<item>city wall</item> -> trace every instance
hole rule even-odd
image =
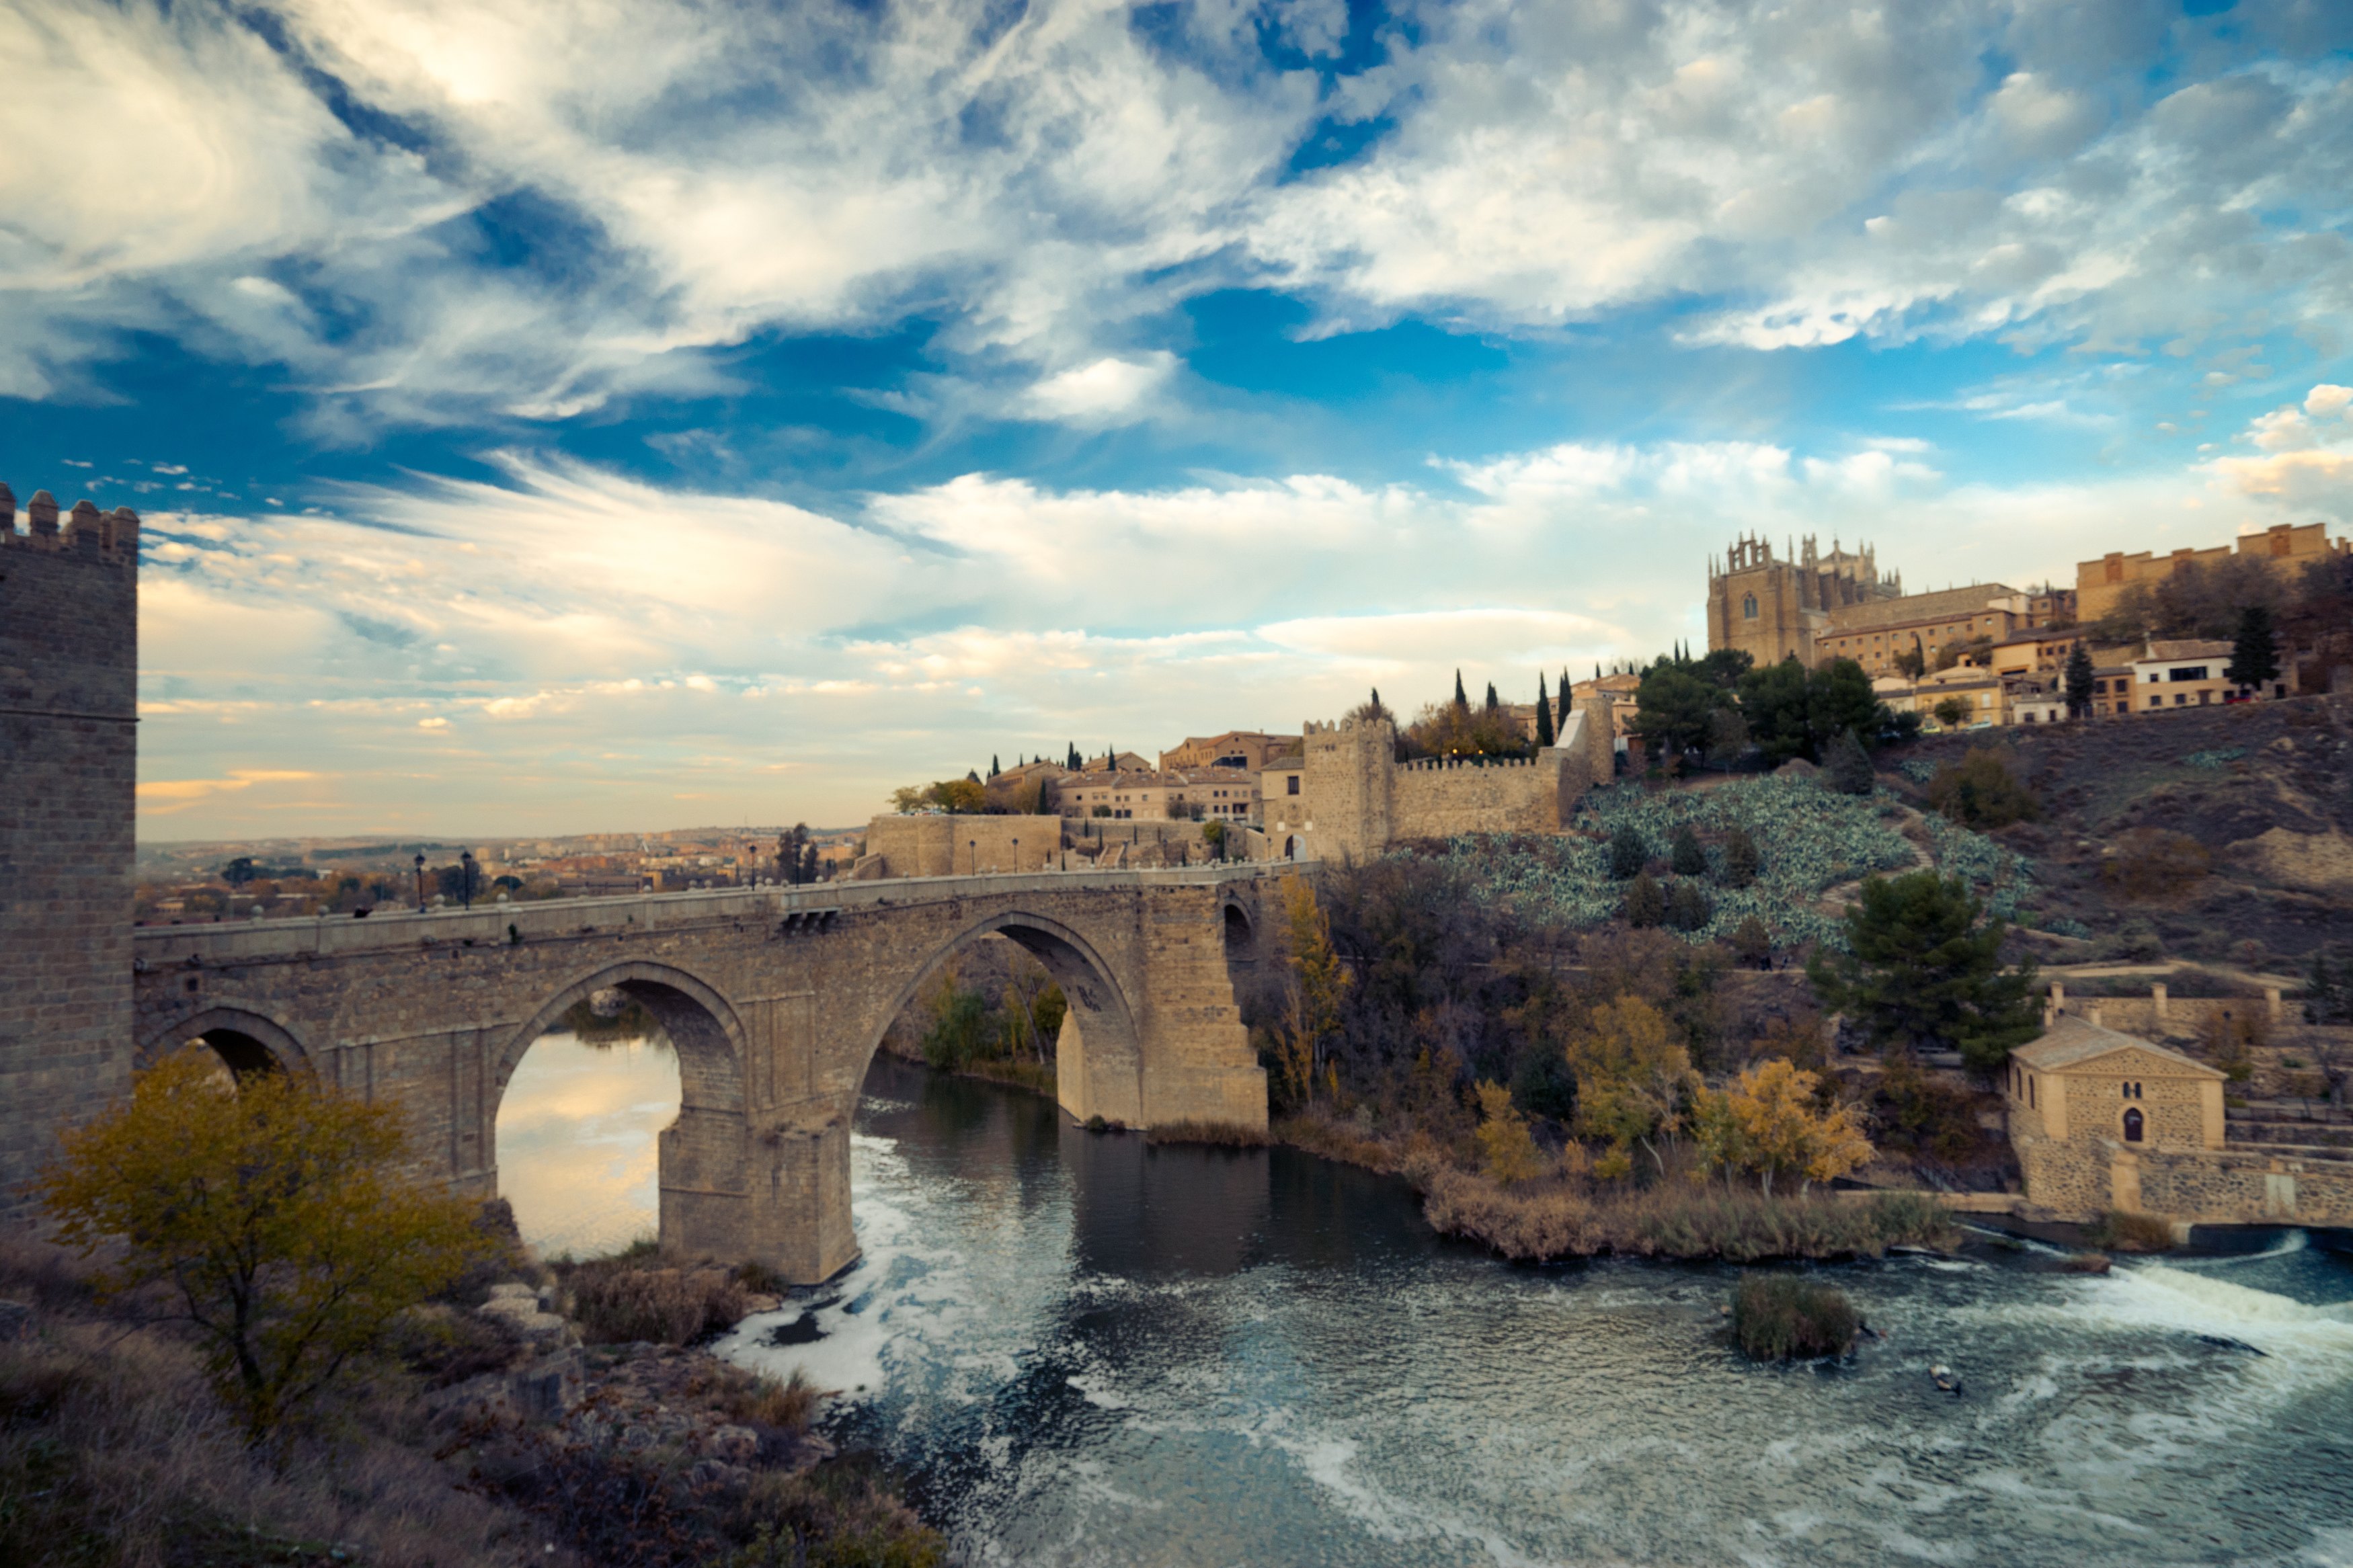
[[[57,1128],[86,1119],[127,1084],[132,1003],[131,921],[136,721],[138,519],[127,507],[102,513],[83,500],[64,519],[48,491],[34,494],[19,533],[15,496],[0,484],[0,1215],[23,1210],[23,1185],[52,1152]]]
[[[869,825],[865,855],[857,861],[850,875],[857,879],[925,877],[1039,870],[1060,865],[1063,823],[1059,816],[924,815],[878,815]]]

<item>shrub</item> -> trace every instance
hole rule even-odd
[[[1891,1147],[1927,1155],[1950,1163],[1964,1161],[1978,1150],[1984,1134],[1977,1121],[1978,1098],[1962,1086],[1927,1073],[1910,1052],[1900,1049],[1888,1055],[1871,1110],[1883,1142]]]
[[[573,1297],[573,1316],[590,1342],[652,1342],[682,1345],[733,1325],[745,1315],[749,1308],[743,1287],[728,1270],[710,1264],[689,1267],[645,1267],[639,1259],[624,1257],[573,1265],[566,1272],[565,1283]]]
[[[2197,1027],[2200,1045],[2213,1065],[2222,1069],[2232,1083],[2244,1083],[2252,1078],[2253,1069],[2253,1049],[2266,1043],[2267,1032],[2262,1015],[2252,1005],[2243,1004],[2231,1008],[2212,1008]]]
[[[1629,924],[1638,929],[1654,928],[1662,923],[1667,912],[1666,896],[1657,882],[1645,871],[1637,874],[1628,888],[1623,902],[1623,913]]]
[[[1208,1121],[1177,1121],[1153,1125],[1145,1131],[1147,1145],[1198,1144],[1242,1148],[1265,1146],[1271,1141],[1265,1130],[1240,1122]]]
[[[830,1460],[805,1472],[758,1471],[737,1510],[733,1532],[746,1543],[735,1554],[717,1560],[717,1568],[936,1568],[947,1561],[947,1542],[914,1517],[870,1461],[849,1458]]]
[[[720,1405],[737,1423],[798,1432],[807,1431],[822,1394],[798,1366],[784,1381],[766,1374],[749,1374],[733,1367],[725,1369],[726,1381],[720,1392]]]
[[[1828,786],[1843,795],[1867,796],[1873,793],[1875,781],[1871,761],[1854,730],[1849,729],[1838,736],[1829,748],[1825,760],[1825,774]]]
[[[1704,850],[1690,822],[1678,823],[1671,840],[1670,861],[1672,869],[1679,876],[1687,877],[1705,876],[1709,868]]]
[[[1844,1354],[1852,1346],[1862,1320],[1843,1293],[1833,1287],[1793,1275],[1752,1273],[1742,1276],[1733,1304],[1733,1331],[1741,1350],[1753,1360],[1781,1360]]]
[[[2041,816],[2040,799],[2017,777],[2004,753],[1997,749],[1972,747],[1959,764],[1942,767],[1928,784],[1927,796],[1931,807],[1950,820],[1978,829],[1996,828]]]
[[[1609,844],[1609,864],[1610,876],[1617,880],[1628,880],[1641,872],[1649,858],[1648,846],[1641,833],[1630,824],[1620,826],[1611,836]]]
[[[2095,1247],[2126,1252],[2159,1252],[2170,1250],[2175,1244],[2171,1225],[2158,1216],[2112,1208],[2086,1230],[2086,1239]]]
[[[1725,883],[1735,889],[1746,889],[1756,880],[1760,866],[1760,858],[1755,840],[1746,827],[1735,826],[1726,834],[1725,841]]]
[[[2099,867],[2104,882],[2127,898],[2147,899],[2171,897],[2189,888],[2211,870],[2211,855],[2197,840],[2179,832],[2137,827],[2119,836],[2113,851]]]
[[[1668,895],[1664,923],[1679,931],[1691,932],[1706,928],[1713,917],[1713,904],[1704,888],[1695,880],[1683,879],[1675,882]]]
[[[1761,920],[1753,914],[1745,917],[1726,939],[1728,946],[1741,962],[1760,969],[1770,967],[1773,951],[1771,934]]]

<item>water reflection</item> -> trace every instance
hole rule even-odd
[[[612,1251],[656,1232],[658,1217],[658,1134],[676,1120],[681,1098],[677,1058],[667,1043],[637,1039],[591,1045],[566,1032],[537,1040],[520,1063],[501,1103],[495,1134],[500,1191],[512,1203],[523,1239],[545,1256],[565,1251],[580,1257]]]

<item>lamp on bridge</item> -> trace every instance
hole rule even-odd
[[[415,874],[419,913],[427,912],[427,908],[424,888],[424,871],[426,864],[426,856],[420,852],[416,855],[414,860]]]
[[[465,909],[470,910],[470,898],[477,869],[476,860],[470,848],[461,852],[461,895]]]

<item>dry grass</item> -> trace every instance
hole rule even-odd
[[[1842,1291],[1826,1284],[1794,1275],[1749,1273],[1742,1276],[1733,1304],[1732,1325],[1736,1340],[1744,1352],[1753,1360],[1808,1359],[1844,1354],[1852,1348],[1863,1321]]]
[[[0,1250],[0,1294],[40,1304],[37,1339],[0,1345],[0,1562],[26,1568],[174,1568],[200,1562],[222,1568],[329,1562],[332,1550],[382,1568],[459,1563],[551,1563],[541,1540],[513,1515],[456,1488],[457,1477],[409,1443],[416,1410],[396,1386],[377,1386],[365,1401],[343,1406],[332,1427],[315,1430],[275,1468],[253,1456],[211,1394],[190,1349],[169,1332],[74,1317],[76,1268],[66,1258],[37,1259],[20,1243]]]
[[[1268,1132],[1261,1129],[1240,1123],[1205,1121],[1179,1121],[1152,1127],[1145,1131],[1146,1144],[1203,1144],[1241,1148],[1262,1147],[1271,1142]]]
[[[1619,1194],[1594,1194],[1566,1183],[1508,1190],[1472,1173],[1446,1169],[1426,1186],[1425,1215],[1436,1229],[1482,1241],[1509,1258],[1534,1260],[1602,1254],[1757,1262],[1774,1259],[1879,1257],[1894,1245],[1951,1246],[1958,1236],[1942,1205],[1920,1194],[1894,1194],[1860,1198],[1830,1195],[1767,1198],[1756,1192],[1679,1184]]]
[[[678,1266],[635,1249],[617,1257],[555,1266],[571,1300],[571,1315],[587,1342],[612,1343],[640,1342],[683,1345],[732,1326],[749,1312],[748,1292],[734,1271],[709,1263]]]
[[[757,1477],[738,1511],[735,1532],[744,1544],[733,1555],[718,1561],[721,1568],[936,1568],[946,1561],[946,1541],[917,1520],[874,1467],[846,1459],[792,1475],[767,1473]]]
[[[736,1423],[797,1432],[807,1432],[824,1393],[809,1381],[805,1372],[797,1366],[783,1382],[765,1374],[751,1374],[731,1367],[725,1369],[726,1383],[717,1392],[720,1405]]]

